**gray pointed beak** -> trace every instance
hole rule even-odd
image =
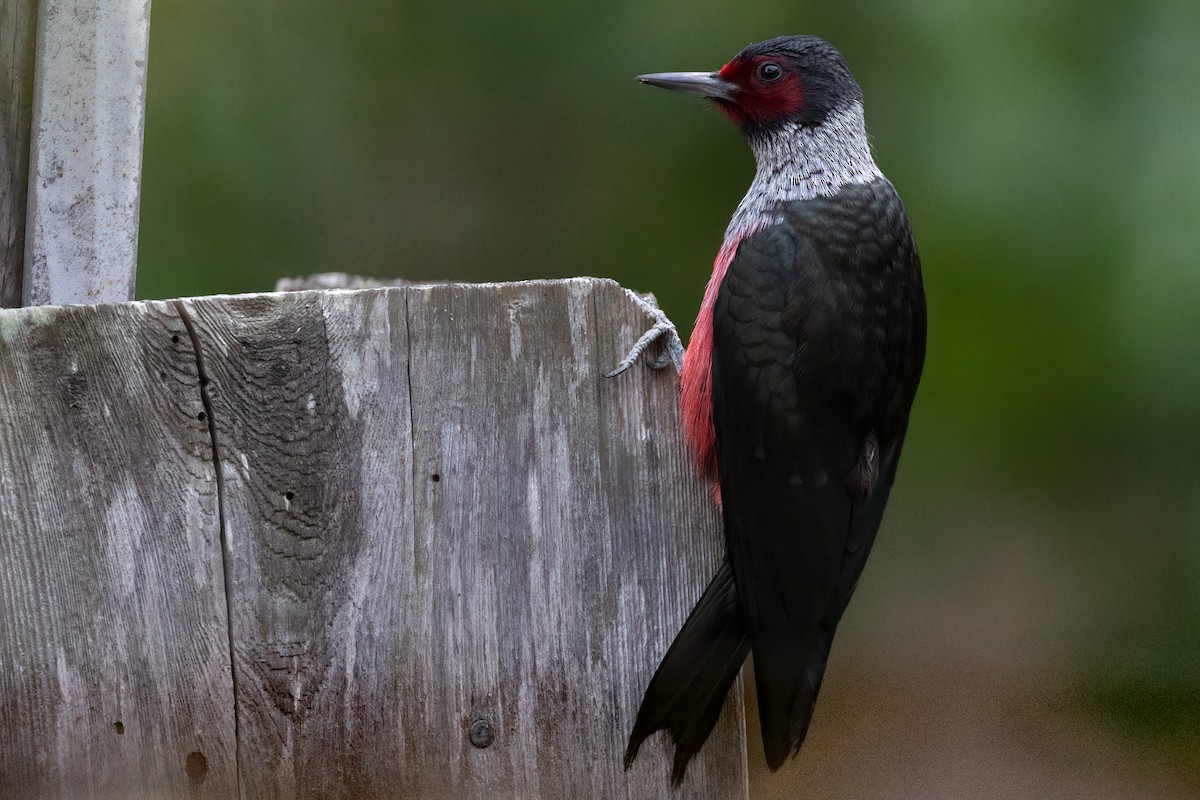
[[[646,84],[685,93],[714,99],[733,100],[737,85],[726,80],[717,73],[695,72],[674,72],[672,73],[656,73],[637,76],[637,80]]]

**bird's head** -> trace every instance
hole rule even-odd
[[[840,52],[824,40],[811,36],[785,36],[747,46],[717,72],[656,73],[637,76],[644,83],[708,98],[750,136],[767,135],[786,126],[818,127],[833,114],[849,110],[862,101],[862,92]]]

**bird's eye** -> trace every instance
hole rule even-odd
[[[779,80],[783,74],[782,68],[777,64],[773,62],[767,62],[762,64],[758,68],[757,73],[760,80],[765,83],[773,83]]]

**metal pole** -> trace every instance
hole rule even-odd
[[[24,305],[123,302],[134,297],[150,0],[39,0],[23,297]]]
[[[24,266],[28,178],[37,0],[0,0],[0,90],[0,308],[21,306]]]

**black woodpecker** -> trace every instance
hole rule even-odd
[[[716,723],[725,697],[748,653],[752,650],[765,759],[773,771],[797,752],[806,736],[834,636],[870,552],[892,487],[925,354],[926,310],[918,255],[901,198],[872,158],[864,123],[862,92],[839,50],[815,36],[786,36],[748,46],[717,72],[640,75],[643,83],[707,98],[742,130],[758,164],[754,179],[728,225],[686,354],[681,375],[681,408],[688,446],[722,508],[727,557],[678,634],[647,687],[624,758],[627,769],[650,733],[666,729],[676,746],[672,781],[677,784]],[[616,371],[626,368],[654,337],[645,337]],[[674,351],[680,350],[673,328],[659,324],[655,333],[670,332]]]

